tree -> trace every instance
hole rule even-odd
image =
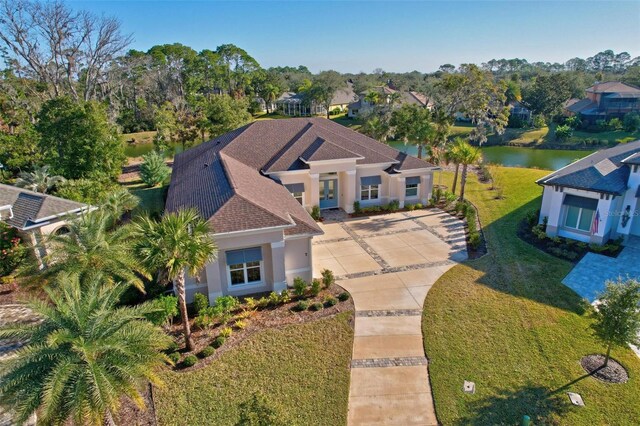
[[[153,151],[143,156],[143,162],[140,166],[140,176],[143,182],[149,186],[154,187],[163,184],[170,174],[170,169],[166,164],[163,155],[155,151]]]
[[[543,115],[547,118],[551,118],[554,115],[560,112],[560,109],[564,102],[571,97],[571,91],[568,77],[564,74],[551,74],[547,76],[541,75],[536,77],[533,84],[523,97],[524,102],[534,113]]]
[[[38,146],[38,135],[31,124],[28,125],[15,132],[11,133],[0,130],[0,164],[2,164],[3,168],[13,173],[27,170],[35,164],[40,164],[42,161],[42,156]]]
[[[460,157],[459,153],[461,149],[460,146],[466,143],[462,138],[456,137],[453,143],[448,148],[445,153],[445,158],[447,162],[451,162],[455,164],[455,169],[454,178],[452,186],[452,193],[455,194],[457,186],[460,164]]]
[[[365,99],[370,105],[375,105],[379,103],[380,99],[380,93],[375,90],[371,90],[366,94]]]
[[[6,327],[0,330],[0,338],[18,339],[28,342],[26,347],[5,365],[0,376],[0,401],[17,412],[17,422],[22,423],[37,411],[41,424],[67,424],[71,419],[75,424],[96,425],[115,425],[112,415],[118,411],[122,396],[133,400],[140,408],[144,407],[141,389],[150,381],[155,384],[162,383],[157,371],[169,360],[160,352],[169,346],[172,339],[144,318],[155,309],[150,304],[144,304],[133,307],[118,306],[120,298],[126,289],[126,285],[110,285],[97,279],[81,283],[76,275],[64,275],[56,289],[45,288],[50,302],[35,300],[30,303],[31,308],[41,321],[27,325]]]
[[[207,222],[201,218],[196,209],[189,209],[171,213],[165,214],[159,222],[147,217],[142,217],[134,222],[135,237],[134,252],[138,260],[151,272],[160,270],[168,279],[172,281],[179,300],[179,306],[182,319],[185,344],[189,350],[193,350],[194,345],[192,339],[186,303],[185,282],[185,276],[187,269],[191,275],[197,275],[202,268],[217,256],[217,247],[211,236],[211,230]]]
[[[610,353],[613,346],[626,346],[630,344],[639,344],[640,324],[640,281],[633,279],[624,280],[618,278],[618,282],[608,281],[604,292],[598,296],[599,303],[594,314],[595,320],[592,326],[594,334],[608,347],[603,367],[607,367],[610,357]]]
[[[224,75],[224,79],[229,95],[236,98],[243,97],[251,82],[252,74],[260,69],[259,63],[244,50],[232,44],[225,44],[220,46],[216,49],[216,53],[219,59],[219,63],[222,67]]]
[[[244,125],[250,122],[252,117],[248,110],[248,103],[246,99],[234,99],[228,95],[218,95],[212,97],[205,105],[204,113],[207,121],[206,127],[210,137],[214,138]]]
[[[322,71],[315,77],[311,86],[306,93],[306,97],[310,100],[324,107],[326,111],[326,117],[329,118],[330,116],[329,112],[332,101],[335,94],[338,90],[346,86],[346,82],[338,72],[331,70],[327,71]]]
[[[72,273],[77,274],[82,282],[94,281],[96,276],[103,277],[132,285],[144,292],[144,284],[141,277],[149,277],[144,267],[138,263],[132,255],[132,235],[130,227],[123,226],[112,229],[114,224],[121,214],[116,213],[114,217],[110,211],[100,209],[81,216],[67,223],[68,233],[61,235],[54,233],[49,235],[44,242],[47,252],[44,262],[48,267],[42,271],[41,277],[46,279],[58,276],[64,273]]]
[[[38,123],[36,128],[40,135],[39,148],[43,154],[44,162],[51,167],[52,172],[63,176],[68,179],[89,178],[94,179],[107,178],[115,180],[119,175],[126,159],[122,142],[119,138],[115,127],[109,123],[104,106],[94,102],[73,102],[70,98],[62,97],[45,102],[38,116]]]
[[[21,172],[18,179],[16,181],[15,185],[19,187],[28,189],[32,191],[45,194],[66,180],[61,176],[53,176],[49,174],[49,166],[36,166],[32,172]]]
[[[106,213],[111,218],[114,225],[116,224],[123,215],[132,211],[139,205],[140,201],[138,197],[133,195],[130,191],[123,187],[119,187],[108,194],[100,207],[102,211]]]
[[[131,35],[122,35],[119,21],[113,17],[97,16],[85,11],[75,11],[61,1],[43,2],[27,0],[1,0],[0,5],[0,40],[4,46],[4,50],[18,74],[39,82],[43,83],[45,90],[34,91],[33,96],[46,96],[50,98],[67,95],[77,101],[81,99],[88,100],[94,98],[100,85],[104,80],[107,66],[132,40]]]
[[[409,104],[406,104],[392,112],[391,124],[393,128],[395,136],[405,141],[416,145],[418,149],[418,158],[422,158],[423,149],[435,140],[435,129],[431,122],[431,114],[429,110],[421,106]]]
[[[279,77],[275,72],[261,70],[260,72],[256,72],[253,77],[252,84],[257,95],[261,97],[265,102],[266,112],[270,114],[270,106],[280,96],[283,91],[282,86],[283,83]]]
[[[481,154],[479,149],[470,145],[467,141],[460,141],[462,142],[457,142],[454,148],[454,156],[456,164],[461,164],[462,166],[460,193],[460,200],[464,202],[464,197],[467,178],[468,166],[476,163],[481,159]]]
[[[374,111],[372,111],[363,117],[364,123],[362,127],[362,131],[364,134],[381,142],[385,142],[389,134],[390,129],[389,122],[387,115],[383,114],[378,114]]]

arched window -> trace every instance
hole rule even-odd
[[[58,228],[54,231],[54,235],[55,235],[59,236],[68,234],[70,231],[70,229],[66,226],[62,225],[64,226],[62,226]]]

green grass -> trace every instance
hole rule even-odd
[[[168,189],[168,182],[164,185],[152,188],[147,187],[142,181],[137,180],[135,181],[128,182],[121,184],[125,187],[134,195],[140,199],[140,203],[136,208],[133,213],[147,213],[151,215],[160,215],[163,213]]]
[[[429,369],[438,418],[444,425],[463,425],[518,424],[524,414],[531,416],[535,424],[587,425],[608,424],[636,424],[640,414],[640,360],[628,348],[618,348],[611,354],[629,369],[630,380],[627,384],[608,385],[586,376],[578,362],[584,355],[604,352],[604,347],[590,334],[590,308],[575,293],[559,282],[572,269],[569,263],[547,255],[517,238],[516,227],[527,212],[539,208],[541,189],[533,182],[548,172],[529,169],[501,168],[505,199],[496,200],[492,191],[472,177],[466,194],[478,207],[488,244],[489,254],[480,259],[454,267],[434,285],[426,299],[423,320],[425,349],[430,361]],[[566,394],[569,390],[581,394],[587,406],[582,408],[570,406]],[[464,394],[461,389],[464,380],[475,381],[477,392],[473,395]],[[444,181],[451,182],[451,174],[446,174]]]
[[[640,138],[640,132],[627,132],[620,130],[614,131],[590,132],[575,130],[571,138],[563,142],[555,140],[555,123],[549,126],[538,129],[522,129],[506,128],[502,135],[490,134],[488,137],[488,143],[497,144],[535,145],[543,147],[546,145],[564,145],[567,149],[576,148],[593,145],[585,145],[585,140],[597,140],[603,145],[617,143],[629,138],[637,139]],[[595,149],[599,146],[594,145]]]
[[[204,368],[188,372],[168,372],[163,375],[165,386],[155,391],[154,397],[159,425],[234,425],[239,419],[239,405],[250,399],[255,392],[261,391],[283,418],[286,424],[313,425],[346,425],[349,385],[349,365],[352,347],[353,331],[350,324],[352,313],[343,313],[334,317],[323,319],[300,325],[291,325],[276,329],[269,329],[251,337]]]
[[[152,143],[156,133],[156,131],[142,131],[144,132],[128,133],[122,134],[120,137],[123,142],[129,143],[130,141],[134,141],[133,143],[137,144],[141,144]]]

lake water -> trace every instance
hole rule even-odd
[[[594,151],[544,149],[504,146],[491,146],[481,148],[484,160],[487,163],[498,164],[509,167],[517,167],[536,168],[550,170],[556,170],[590,154]],[[406,146],[400,142],[393,142],[389,144],[397,149],[412,155],[417,155],[417,148],[414,146]]]
[[[594,151],[561,150],[549,149],[539,149],[505,146],[493,146],[481,148],[485,162],[489,163],[498,164],[510,167],[519,167],[536,168],[550,170],[556,170],[568,164],[589,154]],[[139,157],[153,150],[153,143],[147,143],[145,144],[125,144],[125,152],[128,157]],[[417,155],[417,148],[412,145],[405,145],[400,142],[391,142],[390,145],[395,148],[411,155]],[[179,144],[172,145],[170,154],[174,155],[182,151],[182,146]]]

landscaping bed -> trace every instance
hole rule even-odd
[[[554,237],[550,237],[546,235],[546,223],[538,224],[539,211],[531,211],[522,220],[519,225],[517,235],[523,240],[535,247],[553,256],[575,263],[579,262],[586,254],[590,252],[616,258],[623,248],[621,239],[615,240],[611,240],[605,245],[589,244],[558,236]]]
[[[580,362],[585,371],[595,378],[604,382],[611,383],[624,383],[628,381],[629,377],[625,368],[617,361],[613,359],[609,359],[608,364],[605,368],[604,365],[605,356],[598,354],[594,354],[583,357]]]

